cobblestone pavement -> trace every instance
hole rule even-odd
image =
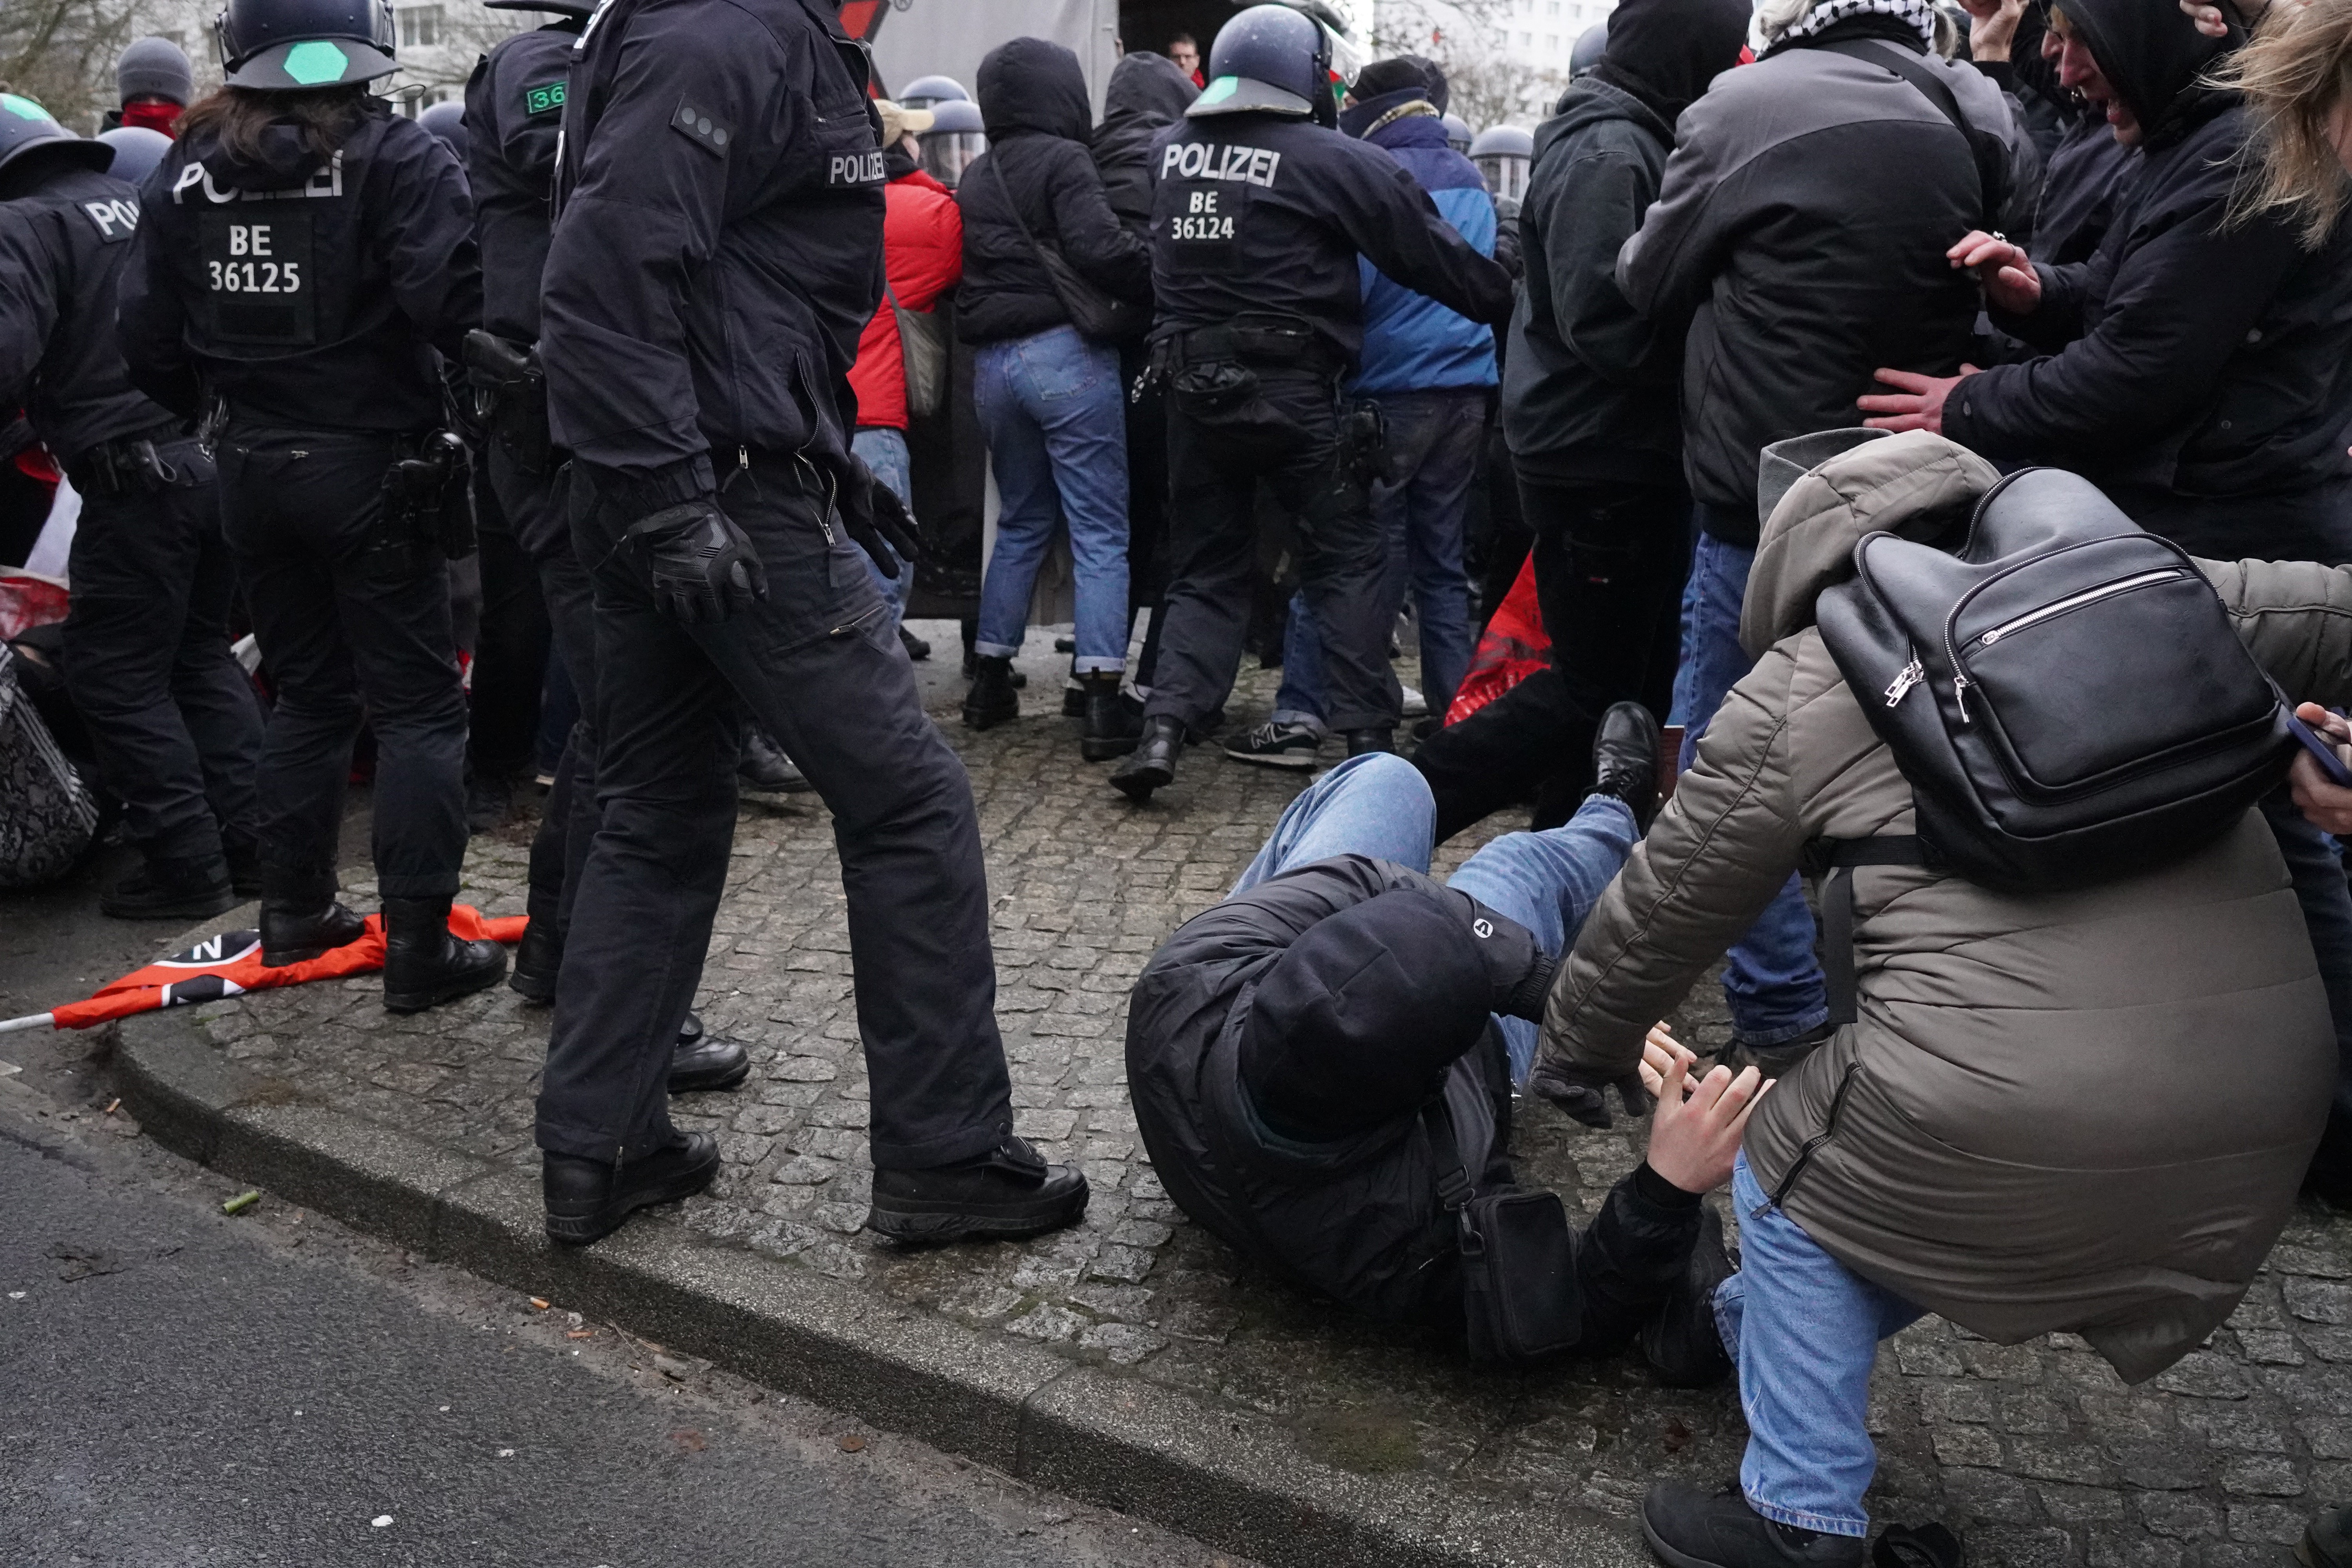
[[[1621,1527],[1649,1480],[1670,1472],[1714,1482],[1734,1475],[1744,1431],[1733,1391],[1666,1392],[1622,1360],[1510,1375],[1470,1370],[1454,1346],[1372,1329],[1267,1280],[1182,1218],[1150,1169],[1122,1083],[1123,998],[1154,946],[1230,885],[1302,780],[1194,749],[1176,785],[1138,810],[1107,788],[1105,766],[1081,763],[1046,676],[1024,697],[1030,717],[983,734],[946,728],[971,769],[987,846],[1003,1020],[1021,1132],[1087,1173],[1095,1196],[1080,1227],[1034,1242],[904,1253],[857,1230],[868,1194],[866,1087],[854,1018],[843,901],[825,812],[809,797],[745,803],[699,1005],[710,1027],[751,1044],[757,1068],[740,1091],[677,1101],[678,1124],[719,1133],[727,1163],[714,1192],[684,1205],[683,1222],[707,1236],[966,1322],[1275,1415],[1316,1456],[1358,1472],[1429,1471],[1469,1493],[1593,1513]],[[2309,1210],[2298,1216],[2242,1308],[2210,1343],[2147,1386],[2129,1388],[2071,1335],[2000,1347],[1932,1320],[1900,1335],[1879,1363],[1871,1421],[1883,1455],[1873,1510],[1882,1521],[1940,1518],[1967,1531],[1979,1563],[2196,1568],[2283,1562],[2308,1511],[2352,1497],[2352,1224]],[[374,977],[246,997],[214,1008],[205,1026],[229,1058],[309,1097],[485,1157],[534,1163],[530,1108],[550,1017],[502,989],[415,1018],[384,1014]],[[1591,1132],[1529,1101],[1515,1134],[1520,1172],[1589,1211],[1638,1155],[1639,1130]],[[480,838],[468,859],[467,898],[495,913],[520,911],[525,856],[520,843]],[[1725,1037],[1719,992],[1704,984],[1676,1022],[1704,1047]],[[1255,722],[1271,702],[1271,678],[1253,674],[1234,698],[1234,723]],[[1442,871],[1508,822],[1498,817],[1442,855]]]

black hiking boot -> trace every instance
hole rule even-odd
[[[685,1133],[678,1142],[633,1161],[618,1163],[548,1152],[543,1155],[542,1184],[548,1236],[558,1244],[584,1246],[614,1232],[638,1208],[683,1198],[708,1189],[719,1170],[721,1156],[715,1138],[705,1132]]]
[[[495,941],[459,941],[447,928],[451,898],[383,899],[386,946],[383,976],[384,1007],[394,1013],[415,1013],[496,984],[507,973],[507,955]]]
[[[358,941],[365,932],[365,919],[336,900],[333,877],[295,876],[264,868],[259,923],[265,967],[280,967],[319,957],[328,951]]]
[[[1131,753],[1143,729],[1139,716],[1129,710],[1120,693],[1121,675],[1118,671],[1104,671],[1082,676],[1084,728],[1080,747],[1083,759],[1089,762],[1108,761]]]
[[[760,793],[784,794],[807,792],[813,787],[803,773],[778,743],[756,724],[746,724],[739,757],[738,775],[740,787]]]
[[[1639,1341],[1643,1354],[1665,1387],[1694,1388],[1717,1384],[1730,1374],[1734,1368],[1717,1330],[1712,1303],[1717,1288],[1737,1269],[1726,1248],[1720,1218],[1713,1209],[1701,1206],[1699,1230],[1690,1258],[1658,1313],[1641,1330]]]
[[[1712,1494],[1687,1481],[1664,1480],[1652,1486],[1640,1510],[1643,1533],[1653,1550],[1670,1568],[1859,1568],[1865,1557],[1865,1539],[1816,1532],[1778,1523],[1754,1511],[1736,1483]]]
[[[1658,808],[1657,762],[1660,731],[1657,721],[1643,705],[1629,701],[1613,704],[1601,715],[1594,743],[1594,782],[1585,797],[1603,796],[1619,800],[1632,809],[1638,828],[1645,833]]]
[[[240,902],[226,859],[217,855],[205,858],[153,857],[102,893],[100,905],[102,913],[111,918],[132,920],[197,920],[224,912]]]
[[[867,1227],[908,1244],[939,1244],[970,1238],[1018,1239],[1066,1226],[1080,1218],[1088,1199],[1087,1179],[1075,1167],[1049,1165],[1024,1139],[1009,1136],[998,1147],[975,1159],[917,1171],[876,1170]]]
[[[1110,776],[1110,784],[1139,804],[1148,801],[1156,789],[1166,786],[1174,779],[1177,761],[1186,739],[1183,722],[1169,715],[1153,715],[1144,718],[1141,734],[1129,756]]]
[[[961,718],[967,727],[982,731],[1018,718],[1020,710],[1018,694],[1013,683],[1009,656],[980,656],[973,662],[973,682],[962,704]]]

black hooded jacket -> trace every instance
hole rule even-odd
[[[1131,993],[1126,1044],[1129,1094],[1155,1171],[1171,1196],[1195,1222],[1295,1284],[1384,1321],[1456,1326],[1464,1321],[1457,1227],[1438,1197],[1439,1161],[1419,1112],[1337,1142],[1301,1142],[1274,1130],[1244,1085],[1243,1062],[1275,1012],[1305,1023],[1316,987],[1291,985],[1284,1008],[1260,1004],[1284,955],[1319,923],[1382,898],[1424,900],[1457,924],[1410,953],[1411,968],[1433,989],[1486,992],[1494,1007],[1542,974],[1533,937],[1522,927],[1428,877],[1389,862],[1347,854],[1297,868],[1224,901],[1183,925],[1150,960]],[[1507,1149],[1511,1101],[1505,1050],[1492,1026],[1430,1081],[1431,1099],[1443,1099],[1464,1168],[1482,1191],[1511,1183]],[[1696,1225],[1696,1208],[1669,1208],[1646,1200],[1630,1176],[1612,1191],[1601,1225],[1611,1233],[1599,1250],[1616,1258],[1683,1256]],[[1380,1049],[1382,1018],[1345,984],[1328,993],[1325,1013],[1362,1050]]]
[[[1626,0],[1612,16],[1609,51],[1600,68],[1562,94],[1553,116],[1537,129],[1529,184],[1518,225],[1526,269],[1504,364],[1504,429],[1519,472],[1559,484],[1611,480],[1679,487],[1683,436],[1675,390],[1681,363],[1679,333],[1661,331],[1629,304],[1614,278],[1617,254],[1657,196],[1675,136],[1674,119],[1704,92],[1714,76],[1736,64],[1749,15],[1743,0]]]
[[[1092,154],[1092,116],[1082,70],[1075,53],[1050,41],[1023,37],[990,51],[977,75],[977,93],[990,147],[964,171],[957,192],[963,220],[964,268],[956,302],[959,336],[974,344],[1028,336],[1070,321],[1030,242],[1056,248],[1080,276],[1109,293],[1143,304],[1151,300],[1149,252],[1142,239],[1123,226],[1108,202]]]
[[[183,415],[196,413],[203,386],[244,412],[295,428],[424,431],[443,419],[442,388],[429,348],[457,363],[465,333],[481,321],[481,281],[466,177],[449,147],[379,99],[368,99],[362,121],[331,158],[320,159],[298,126],[283,120],[264,130],[257,159],[236,157],[206,131],[178,140],[142,188],[139,231],[120,284],[120,334],[133,382],[157,401]]]
[[[1107,88],[1104,119],[1093,136],[1093,156],[1109,205],[1124,225],[1139,236],[1148,233],[1152,196],[1150,157],[1152,146],[1160,132],[1178,122],[1201,90],[1169,58],[1150,51],[1132,51],[1119,58]]]
[[[0,408],[25,407],[33,430],[69,468],[88,448],[111,439],[154,431],[173,419],[169,412],[132,387],[117,342],[116,287],[139,221],[139,200],[133,186],[37,147],[0,175]]]
[[[2096,253],[2078,266],[2036,265],[2043,289],[2039,308],[2022,318],[1995,312],[1995,323],[2040,351],[2042,356],[1968,377],[1948,397],[1943,426],[1946,435],[1999,461],[2066,466],[2102,484],[2132,514],[2200,552],[2231,558],[2255,552],[2255,537],[2198,523],[2238,504],[2315,494],[2340,484],[2352,470],[2343,450],[2352,415],[2352,237],[2342,224],[2317,251],[2305,250],[2290,224],[2264,216],[2233,224],[2227,219],[2250,123],[2235,97],[2198,84],[2226,44],[2203,37],[2178,10],[2138,5],[2137,0],[2069,0],[2067,9],[2105,74],[2145,128],[2141,168]],[[2326,559],[2341,551],[2330,542],[2263,536],[2260,547]]]

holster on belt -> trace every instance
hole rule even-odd
[[[92,447],[76,457],[67,475],[76,489],[83,494],[110,497],[157,491],[195,482],[195,477],[163,457],[157,440],[167,446],[179,436],[175,428],[143,436],[121,437]]]
[[[467,333],[463,355],[475,389],[481,423],[521,469],[536,475],[550,472],[553,464],[545,378],[535,345],[519,343],[478,328]]]
[[[453,560],[471,555],[478,546],[471,454],[455,433],[441,429],[425,437],[415,455],[399,459],[387,470],[384,481],[384,547],[390,549],[407,544],[431,544]]]

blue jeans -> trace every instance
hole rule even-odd
[[[1381,602],[1391,623],[1411,594],[1420,637],[1421,684],[1431,714],[1442,717],[1469,668],[1475,647],[1463,552],[1468,500],[1486,430],[1487,389],[1473,387],[1384,394],[1375,398],[1386,423],[1381,473],[1371,488],[1371,513],[1388,551]],[[1302,595],[1293,598],[1284,655],[1284,679],[1275,705],[1276,721],[1322,726],[1327,712],[1321,667],[1319,631]]]
[[[1451,877],[1449,884],[1528,928],[1543,950],[1558,958],[1566,949],[1641,836],[1629,808],[1612,798],[1589,798],[1568,824],[1548,831],[1507,833],[1484,846]],[[1291,868],[1339,855],[1358,853],[1427,873],[1432,853],[1436,805],[1423,776],[1406,760],[1391,753],[1365,753],[1336,765],[1290,803],[1263,848],[1231,890],[1236,895]],[[1535,1057],[1539,1029],[1532,1021],[1496,1016],[1509,1055],[1513,1082],[1523,1082]]]
[[[976,354],[975,400],[989,447],[1000,500],[997,538],[982,582],[975,651],[985,658],[1018,654],[1034,581],[1058,522],[1066,521],[1076,574],[1076,674],[1122,670],[1127,645],[1128,489],[1123,386],[1117,349],[1091,342],[1066,324],[1024,338],[983,344]]]
[[[911,461],[904,433],[896,427],[877,426],[857,428],[853,437],[853,451],[912,513]],[[901,562],[898,578],[888,578],[869,559],[869,569],[874,581],[888,605],[894,625],[903,615],[905,601],[912,578]],[[889,544],[877,541],[878,547],[888,552]]]
[[[2340,846],[2302,816],[2284,786],[2259,803],[2291,876],[2325,986],[2338,1047],[2339,1066],[2327,1126],[2311,1167],[2315,1179],[2330,1196],[2352,1184],[2352,891],[2347,889]]]
[[[1748,1503],[1765,1517],[1793,1527],[1856,1538],[1868,1534],[1868,1517],[1862,1501],[1875,1470],[1875,1452],[1867,1429],[1868,1387],[1878,1342],[1924,1316],[1921,1308],[1848,1270],[1769,1200],[1753,1176],[1743,1152],[1736,1160],[1731,1190],[1739,1224],[1740,1269],[1717,1288],[1714,1304],[1718,1333],[1738,1367],[1743,1413],[1751,1433],[1740,1469],[1740,1485]]]
[[[1723,985],[1737,1042],[1761,1048],[1793,1040],[1820,1027],[1827,1019],[1826,989],[1813,950],[1814,923],[1795,875],[1728,955]],[[1696,539],[1683,600],[1681,662],[1675,680],[1672,721],[1686,726],[1680,761],[1686,769],[1696,758],[1697,743],[1731,687],[1753,667],[1738,640],[1741,608],[1755,552],[1701,531]]]

